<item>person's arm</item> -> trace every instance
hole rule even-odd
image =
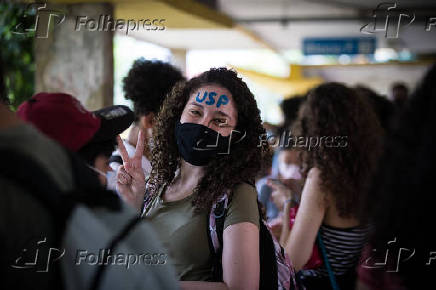
[[[285,250],[297,271],[301,269],[307,262],[310,258],[315,240],[319,229],[321,225],[326,211],[326,207],[323,194],[320,188],[320,171],[316,168],[312,168],[309,172],[303,190],[300,204],[292,230],[285,246]]]
[[[272,189],[273,191],[271,195],[273,201],[279,209],[284,209],[281,211],[282,215],[282,225],[280,237],[280,244],[284,247],[288,239],[290,230],[289,227],[290,219],[289,214],[290,208],[296,205],[294,201],[294,195],[291,189],[284,184],[280,182],[273,182],[275,181],[270,179],[266,182]]]
[[[194,281],[180,281],[181,289],[244,289],[251,290],[259,288],[260,270],[259,245],[259,230],[257,226],[249,222],[244,222],[228,226],[224,231],[223,236],[223,245],[222,261],[223,273],[223,283]]]
[[[258,289],[259,285],[260,269],[259,244],[259,228],[252,223],[244,222],[228,226],[224,231],[223,240],[224,245],[223,250],[223,257],[222,261],[223,265],[223,278],[229,289]]]

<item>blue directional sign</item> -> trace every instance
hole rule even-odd
[[[374,54],[376,47],[376,37],[345,37],[343,38],[305,38],[303,41],[303,53],[306,55],[334,55],[349,54],[353,55],[358,54]]]

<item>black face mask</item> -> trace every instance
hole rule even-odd
[[[203,125],[192,123],[185,123],[181,124],[178,120],[175,127],[175,136],[179,152],[182,158],[189,163],[196,166],[205,166],[211,160],[218,155],[230,154],[230,141],[235,138],[234,135],[231,139],[232,134],[226,137],[222,136],[217,132]]]

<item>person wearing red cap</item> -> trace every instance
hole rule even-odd
[[[126,106],[110,106],[94,112],[87,111],[77,99],[68,94],[62,93],[38,93],[18,107],[17,114],[22,120],[32,123],[36,127],[43,133],[61,144],[68,149],[79,154],[86,162],[91,167],[99,174],[99,178],[103,185],[107,185],[106,173],[111,172],[109,165],[109,158],[116,145],[116,136],[128,128],[134,119],[133,112]]]
[[[10,110],[0,65],[0,155],[2,159],[0,166],[0,240],[1,247],[0,264],[1,289],[168,289],[179,289],[171,264],[166,261],[167,255],[154,230],[147,222],[133,223],[137,214],[128,206],[111,198],[114,194],[101,188],[98,180],[91,170],[85,166],[78,156],[42,133],[34,126],[21,120],[16,114]],[[115,134],[114,129],[105,123],[116,122],[120,129],[126,125],[118,125],[119,119],[125,117],[125,110],[110,110],[99,113],[100,123],[97,133],[92,134],[95,138]],[[79,136],[78,131],[82,132],[83,127],[70,125],[65,128],[66,135]],[[66,114],[63,118],[71,122],[80,120],[71,119],[75,114]],[[111,245],[113,239],[116,246],[114,250],[103,248]],[[107,269],[99,279],[97,274],[103,267]],[[105,262],[94,263],[94,258],[102,259],[104,254]],[[88,252],[85,262],[78,254]],[[79,104],[78,108],[85,115],[90,116]],[[102,133],[105,127],[109,130],[108,135]],[[51,120],[51,123],[63,122],[63,120]],[[115,251],[121,254],[115,256]]]

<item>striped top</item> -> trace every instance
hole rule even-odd
[[[364,246],[367,242],[368,234],[370,230],[370,225],[347,228],[338,228],[322,224],[320,228],[321,237],[323,241],[329,262],[333,271],[336,276],[344,274],[357,266]],[[302,270],[302,274],[305,276],[329,276],[323,261],[323,265],[319,268],[315,269]]]

